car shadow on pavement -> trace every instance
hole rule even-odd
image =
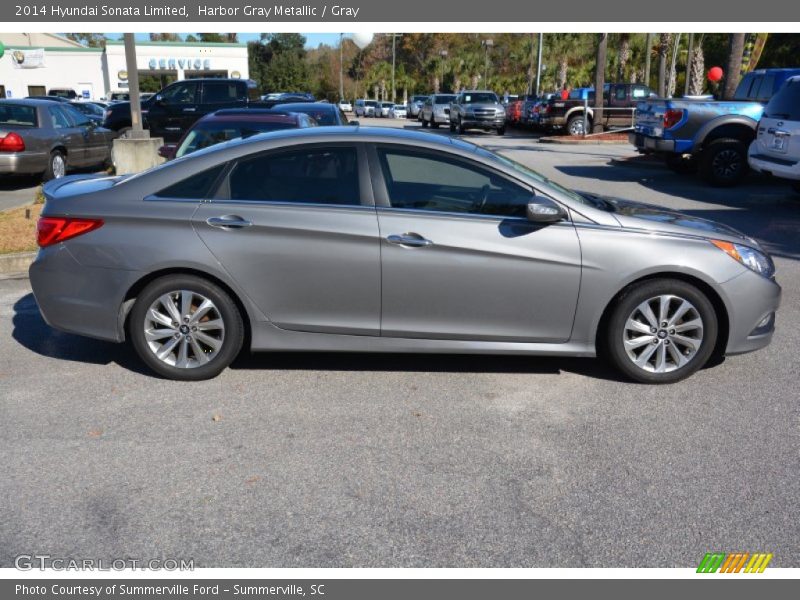
[[[587,358],[499,355],[355,353],[292,352],[256,353],[243,352],[230,367],[234,369],[257,370],[376,372],[493,373],[559,375],[565,372],[573,373],[596,379],[620,382],[624,380],[602,360]]]
[[[32,176],[15,175],[11,176],[0,178],[0,192],[15,191],[22,190],[34,187],[41,183],[41,176]]]
[[[14,304],[13,327],[12,338],[30,351],[42,356],[61,360],[101,365],[115,363],[126,369],[142,374],[151,374],[141,362],[129,344],[121,344],[88,338],[58,331],[48,326],[41,315],[33,295],[29,293],[21,298]]]

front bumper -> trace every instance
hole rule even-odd
[[[118,269],[94,268],[85,267],[76,260],[66,246],[60,244],[40,250],[29,270],[30,281],[37,304],[46,323],[52,327],[67,332],[119,343],[124,340],[124,330],[120,309],[126,292],[135,282],[141,274],[137,272]]]
[[[43,173],[47,168],[49,154],[42,152],[35,152],[25,151],[16,153],[0,153],[0,174],[26,174]]]
[[[462,118],[461,123],[464,128],[470,129],[483,129],[488,130],[493,129],[497,129],[505,127],[505,115],[489,119],[484,119],[472,117],[468,117]]]
[[[770,343],[774,332],[775,316],[780,304],[782,289],[774,280],[767,279],[749,270],[721,285],[721,290],[725,297],[724,300],[728,310],[729,328],[728,341],[725,354],[731,355],[749,352],[765,347]]]

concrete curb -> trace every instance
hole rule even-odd
[[[27,276],[28,268],[35,258],[37,253],[34,251],[30,252],[14,253],[0,255],[0,278],[9,278],[21,275]]]
[[[590,138],[586,139],[574,136],[561,136],[557,137],[543,137],[538,140],[541,143],[563,144],[606,145],[628,145],[631,143],[627,140],[622,140],[595,138]]]

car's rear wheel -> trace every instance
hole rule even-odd
[[[461,119],[461,117],[459,117],[457,125],[457,131],[459,135],[463,135],[465,132],[465,128]]]
[[[608,322],[605,341],[607,354],[613,364],[630,379],[642,383],[673,383],[688,377],[702,367],[713,353],[718,333],[718,320],[713,306],[707,297],[696,287],[684,281],[672,279],[649,280],[632,286],[621,294]]]
[[[571,117],[568,122],[566,128],[569,135],[574,136],[579,136],[584,135],[585,131],[584,124],[584,119],[583,115],[577,115]],[[588,118],[587,120],[587,126],[590,127]]]
[[[429,124],[429,122],[423,118],[421,120],[421,124],[423,128],[427,128]]]
[[[724,187],[734,186],[741,182],[749,170],[747,159],[747,147],[743,142],[730,138],[723,138],[712,141],[702,152],[700,162],[700,173],[707,182],[715,186]]]
[[[431,128],[436,129],[438,129],[440,124],[435,121],[435,117],[433,114],[431,115],[430,124]]]
[[[153,281],[139,295],[130,314],[129,332],[134,347],[141,358],[153,371],[169,379],[197,381],[215,377],[233,361],[241,349],[244,337],[242,317],[235,303],[223,289],[208,280],[192,275],[164,276]]]
[[[451,133],[454,133],[456,131],[456,127],[455,123],[451,120],[449,124],[449,129]]]
[[[47,167],[43,176],[44,181],[48,181],[64,177],[66,173],[66,157],[62,151],[58,150],[54,150],[50,155]]]
[[[496,130],[497,135],[501,136],[505,135],[506,129],[505,127],[501,127]]]

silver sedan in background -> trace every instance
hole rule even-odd
[[[56,179],[64,176],[69,169],[109,164],[111,160],[111,149],[114,133],[100,126],[88,116],[75,109],[71,104],[47,100],[21,99],[17,100],[0,100],[0,175],[41,174],[45,180]]]
[[[29,272],[32,288],[45,321],[60,330],[117,342],[130,340],[143,361],[160,376],[188,381],[214,377],[235,359],[246,341],[253,351],[335,351],[498,354],[584,356],[604,355],[630,380],[666,384],[691,375],[715,355],[743,353],[769,344],[781,295],[772,260],[754,240],[724,225],[639,203],[575,193],[517,163],[461,140],[388,128],[330,127],[268,133],[216,145],[134,176],[105,178],[75,177],[45,185],[46,201],[38,227],[40,251]]]

